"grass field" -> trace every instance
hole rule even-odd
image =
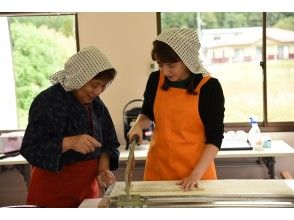
[[[225,122],[248,122],[248,118],[252,115],[257,115],[260,121],[263,120],[263,81],[262,68],[256,63],[250,62],[252,63],[241,63],[219,64],[211,66],[208,69],[212,71],[213,76],[219,79],[223,88],[225,97]],[[290,121],[294,121],[294,60],[281,60],[277,61],[267,61],[267,87],[268,121],[273,122]]]

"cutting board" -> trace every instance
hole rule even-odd
[[[255,196],[292,197],[294,198],[294,180],[283,180],[261,179],[245,179],[231,180],[225,179],[227,180],[201,180],[199,183],[199,188],[195,188],[189,191],[183,191],[176,183],[179,181],[138,181],[132,182],[130,194],[139,194],[142,196],[191,196],[197,195],[208,196],[223,196],[227,197],[236,196],[240,197]],[[125,195],[125,182],[116,182],[110,194],[110,197],[115,197],[121,195]]]

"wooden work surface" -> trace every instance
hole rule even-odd
[[[244,196],[254,196],[258,197],[262,196],[285,197],[294,197],[294,180],[274,180],[268,179],[234,180],[203,180],[199,182],[199,188],[189,191],[183,191],[177,184],[176,186],[177,181],[140,181],[132,182],[130,194],[139,194],[142,196],[192,196],[198,195],[205,196],[236,196],[240,197]],[[114,186],[110,194],[110,197],[115,197],[121,195],[125,195],[125,182],[117,182]]]

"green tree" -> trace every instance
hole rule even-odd
[[[245,13],[244,13],[246,17],[247,21],[246,20],[247,26],[248,27],[255,27],[262,26],[262,13],[260,12],[252,13],[254,12],[247,12]]]
[[[15,77],[18,114],[20,128],[24,128],[27,122],[27,114],[31,103],[34,97],[41,91],[48,87],[50,84],[48,77],[55,72],[63,68],[64,63],[70,56],[76,52],[75,39],[72,37],[67,37],[62,34],[52,29],[48,29],[46,26],[42,25],[39,28],[29,23],[25,24],[17,22],[13,22],[10,26],[11,38],[12,40],[13,56]]]
[[[199,12],[202,23],[201,24],[201,28],[209,29],[218,28],[225,28],[248,27],[258,27],[262,26],[262,12]],[[197,27],[197,13],[168,13],[161,13],[161,26],[163,30],[169,27],[188,27],[196,29]],[[294,12],[274,12],[272,13],[267,13],[267,26],[272,27],[282,28],[284,29],[293,30],[294,16]]]
[[[74,37],[75,32],[74,29],[75,25],[74,24],[75,21],[74,16],[70,15],[45,15],[41,16],[32,16],[18,17],[14,17],[10,18],[9,22],[12,24],[13,23],[32,24],[36,27],[46,26],[49,29],[54,29],[55,31],[63,33],[64,35],[68,37],[70,36]]]
[[[221,28],[249,27],[261,26],[262,22],[262,13],[260,12],[255,13],[251,12],[246,13],[234,12],[200,12],[201,27],[206,29]],[[166,29],[168,27],[188,27],[196,29],[197,27],[197,13],[161,13],[161,21],[162,29]]]
[[[223,24],[224,25],[223,28],[232,28],[243,27],[247,27],[252,26],[248,23],[247,18],[247,17],[245,13],[225,13]]]
[[[283,29],[290,30],[294,31],[294,16],[290,17],[286,17],[278,21],[274,26],[274,27]]]
[[[196,28],[197,26],[197,14],[195,13],[161,13],[161,24],[162,30],[163,30],[169,27],[185,27]]]
[[[282,15],[279,13],[270,13],[268,14],[267,15],[267,26],[273,26],[276,22],[277,21],[281,18]]]
[[[216,13],[210,12],[206,12],[208,13],[200,13],[201,18],[202,22],[202,27],[206,29],[210,29],[217,28],[219,27],[218,20]]]

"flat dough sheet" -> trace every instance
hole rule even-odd
[[[193,196],[197,195],[202,196],[221,196],[228,197],[235,196],[242,197],[242,196],[246,197],[251,196],[256,197],[265,196],[290,197],[294,197],[294,180],[282,180],[260,179],[245,179],[231,180],[225,179],[227,180],[203,180],[199,182],[199,187],[189,191],[183,191],[176,183],[179,181],[133,181],[131,187],[130,194],[139,194],[142,196]],[[115,197],[121,195],[125,195],[125,182],[116,182],[110,194],[110,197]]]

